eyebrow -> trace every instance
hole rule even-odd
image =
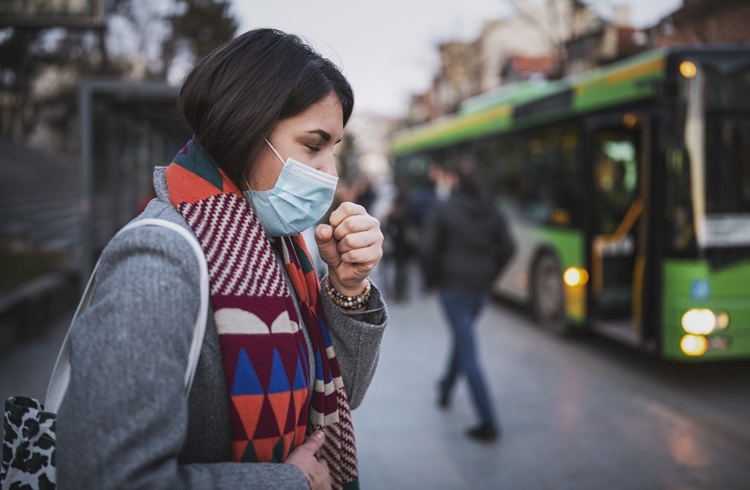
[[[313,134],[317,134],[320,136],[327,142],[331,140],[331,135],[327,132],[321,129],[317,129],[315,130],[309,131],[307,132]],[[341,141],[340,139],[337,143]]]

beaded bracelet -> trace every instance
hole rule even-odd
[[[325,287],[327,294],[333,303],[342,308],[348,310],[356,310],[364,307],[366,303],[369,299],[371,294],[371,284],[368,279],[364,290],[359,295],[353,296],[347,296],[338,292],[332,284],[329,277],[326,277]]]

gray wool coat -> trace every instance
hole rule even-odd
[[[184,381],[190,344],[199,303],[199,267],[189,243],[175,232],[161,227],[149,226],[132,229],[113,239],[103,251],[90,308],[80,315],[70,331],[72,378],[57,416],[57,472],[59,489],[174,489],[181,488],[220,489],[309,489],[305,475],[294,465],[275,463],[232,463],[231,458],[231,430],[229,402],[213,311],[209,311],[206,332],[192,389],[186,397]],[[350,315],[334,305],[324,293],[321,297],[352,410],[360,404],[376,368],[381,340],[388,318],[387,310],[376,286],[366,312]],[[157,197],[138,218],[161,218],[191,229],[169,200],[162,166],[153,174]]]

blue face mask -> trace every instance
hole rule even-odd
[[[266,233],[273,237],[295,235],[314,225],[321,219],[332,204],[338,178],[312,168],[291,158],[284,161],[269,141],[265,140],[282,163],[283,168],[273,188],[265,191],[245,190],[244,194],[251,203]]]

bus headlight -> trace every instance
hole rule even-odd
[[[682,317],[681,325],[684,331],[690,334],[701,335],[705,335],[714,331],[719,325],[719,319],[715,313],[708,309],[689,309]],[[723,318],[727,316],[724,313],[721,319],[723,324],[725,320],[728,324],[728,318]]]
[[[563,275],[563,279],[566,284],[571,287],[576,286],[583,285],[587,283],[589,278],[588,272],[584,269],[575,267],[571,267],[566,269]]]
[[[687,356],[701,356],[707,351],[708,345],[707,339],[702,335],[686,335],[682,337],[680,344],[681,349]]]

